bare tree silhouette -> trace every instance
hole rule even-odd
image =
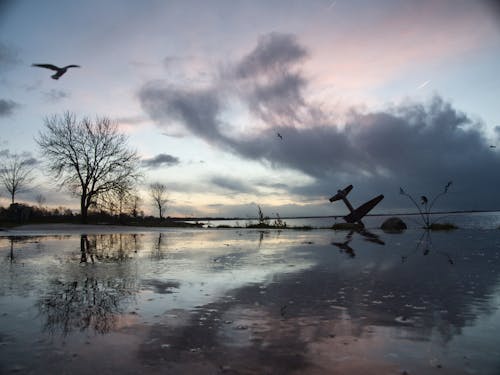
[[[138,170],[139,158],[136,152],[131,150],[127,146],[127,137],[119,132],[116,124],[107,118],[98,118],[94,121],[87,118],[78,121],[73,113],[66,112],[61,116],[55,116],[45,119],[45,129],[39,133],[37,141],[47,162],[50,171],[63,187],[68,189],[75,195],[80,197],[80,203],[82,222],[87,223],[88,209],[101,197],[112,192],[130,189],[141,175]]]
[[[15,195],[26,190],[33,181],[32,171],[33,173],[32,162],[33,159],[21,156],[17,154],[13,154],[4,157],[4,161],[0,167],[0,182],[10,195],[12,204],[15,203]]]
[[[150,190],[150,195],[154,203],[159,211],[159,215],[160,219],[163,219],[163,213],[168,200],[167,188],[164,184],[157,182],[150,184],[149,188]]]
[[[433,224],[431,221],[432,208],[437,200],[444,195],[447,194],[449,189],[452,184],[452,181],[449,181],[445,186],[442,192],[436,195],[429,204],[429,199],[424,195],[421,196],[421,204],[424,208],[422,209],[411,194],[407,193],[401,186],[400,189],[400,194],[408,197],[411,201],[416,207],[422,219],[423,224],[425,229],[431,229]]]

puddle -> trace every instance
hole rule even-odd
[[[0,237],[0,373],[56,373],[131,373],[276,374],[403,374],[498,374],[500,367],[500,279],[498,231],[459,230],[447,233],[433,233],[431,242],[417,230],[394,236],[376,231],[377,241],[366,241],[361,235],[323,230],[308,231],[180,230],[160,232],[124,233],[53,236]]]

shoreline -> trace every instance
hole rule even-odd
[[[144,232],[148,232],[167,229],[170,227],[160,227],[132,226],[108,224],[91,224],[52,223],[48,224],[29,224],[6,228],[0,228],[0,237],[3,237],[11,235],[31,235],[31,233],[39,233],[41,232],[49,234],[95,234],[104,233],[102,234],[117,233]],[[187,230],[192,228],[183,228]]]

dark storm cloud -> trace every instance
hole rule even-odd
[[[0,10],[2,13],[2,14],[8,10],[14,3],[14,0],[0,0]]]
[[[300,121],[299,113],[298,109],[305,105],[301,92],[305,84],[305,80],[298,74],[287,73],[285,74],[280,74],[268,83],[255,85],[252,89],[248,90],[245,98],[251,111],[266,123],[291,125]]]
[[[145,167],[154,168],[167,167],[176,165],[180,163],[179,159],[176,157],[171,155],[165,154],[159,154],[154,157],[149,159],[144,159],[142,162]]]
[[[273,74],[287,68],[291,65],[300,61],[307,55],[307,50],[297,43],[295,36],[289,34],[271,33],[260,37],[256,48],[243,58],[237,65],[234,71],[238,78],[247,78],[254,79],[256,75],[265,74]]]
[[[271,34],[260,39],[256,48],[226,71],[234,73],[221,75],[220,81],[203,90],[174,88],[153,83],[144,86],[139,95],[143,107],[153,119],[168,127],[172,119],[182,123],[189,131],[207,141],[246,159],[258,160],[273,167],[297,170],[315,179],[311,185],[290,187],[291,192],[313,197],[327,197],[338,189],[350,183],[356,184],[356,194],[364,195],[377,193],[390,194],[384,202],[388,207],[407,203],[398,196],[399,185],[419,194],[440,190],[449,179],[454,181],[453,189],[447,198],[449,205],[462,209],[500,208],[500,198],[496,191],[500,179],[500,153],[490,148],[480,123],[473,121],[437,95],[428,103],[409,103],[373,113],[363,113],[353,110],[345,124],[341,128],[316,106],[305,99],[303,93],[307,82],[296,66],[307,54],[294,37],[280,34]],[[249,108],[255,119],[266,124],[268,129],[238,136],[228,136],[219,118],[228,105],[224,98],[235,95]],[[276,132],[280,133],[284,139],[276,138]]]
[[[492,13],[492,15],[496,17],[497,21],[500,21],[500,1],[496,0],[482,0],[482,3],[484,3]]]
[[[288,34],[272,33],[260,38],[255,49],[229,69],[229,76],[236,90],[244,99],[253,113],[267,123],[279,123],[288,122],[288,124],[298,121],[297,110],[305,104],[301,93],[307,82],[297,70],[297,66],[307,55],[306,49],[299,44],[294,36]]]
[[[234,178],[228,177],[219,176],[215,176],[210,179],[210,181],[212,184],[220,188],[234,192],[244,193],[248,193],[255,192],[255,189],[254,189],[246,183],[240,180]]]
[[[15,109],[19,106],[19,104],[11,100],[4,99],[0,99],[0,117],[4,117],[9,116],[13,114]]]
[[[209,142],[218,141],[222,136],[219,129],[220,124],[218,118],[219,111],[221,110],[217,91],[209,89],[191,90],[177,88],[160,82],[153,82],[144,86],[139,93],[139,98],[143,107],[152,119],[161,122],[176,120],[182,123],[191,132],[199,136]]]

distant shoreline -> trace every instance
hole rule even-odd
[[[0,227],[0,237],[4,237],[21,235],[50,234],[98,234],[121,233],[130,233],[160,231],[173,228],[192,229],[202,228],[202,225],[188,225],[184,226],[180,225],[152,225],[154,226],[142,225],[113,224],[109,223],[95,224],[62,223],[34,223],[18,225],[19,226]],[[188,223],[195,222],[226,221],[258,221],[258,218],[174,218],[170,217],[170,222],[184,222]],[[469,214],[480,213],[500,213],[500,210],[462,210],[458,211],[442,211],[431,213],[433,215]],[[333,219],[342,218],[344,215],[328,215],[326,216],[308,216],[286,217],[279,217],[283,220],[318,219]],[[400,213],[370,214],[365,216],[376,217],[403,216],[417,216],[421,214],[417,212],[411,213]],[[290,226],[282,228],[278,227],[274,229],[302,229],[306,230],[315,229],[330,229],[326,227],[309,227],[311,226],[299,227]],[[256,229],[251,227],[242,226],[233,228],[237,229]],[[265,220],[273,220],[277,218],[269,218]],[[209,227],[212,229],[217,229],[217,227]],[[268,229],[273,229],[271,224]]]
[[[185,217],[172,217],[169,219],[176,221],[185,221],[189,222],[198,221],[231,221],[260,220],[256,217],[249,217],[195,217],[191,218]],[[444,211],[440,211],[432,212],[431,215],[459,214],[482,213],[500,213],[500,209],[494,209],[490,210],[466,210]],[[280,219],[284,220],[307,219],[332,219],[330,218],[336,219],[344,217],[346,215],[320,215],[316,216],[280,216]],[[368,214],[365,217],[377,217],[400,216],[417,216],[422,215],[418,212],[412,212],[410,213],[390,213]],[[266,217],[270,220],[276,219],[278,217]]]

